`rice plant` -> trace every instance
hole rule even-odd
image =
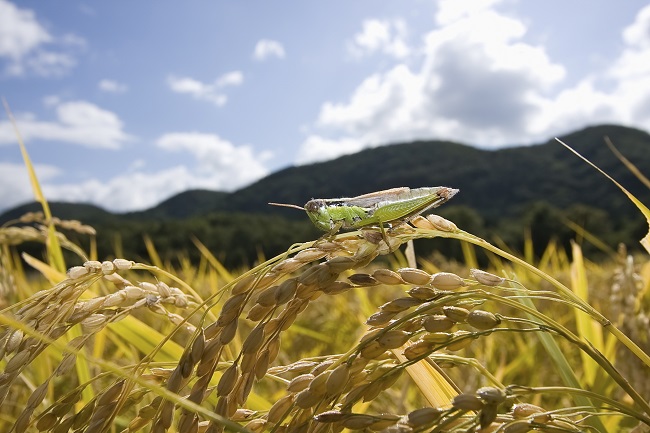
[[[2,431],[83,432],[239,432],[318,433],[358,430],[391,433],[445,432],[511,432],[650,431],[650,358],[648,354],[648,265],[622,251],[611,265],[597,265],[582,257],[580,246],[574,243],[571,258],[551,243],[541,260],[523,259],[434,215],[420,216],[384,231],[371,227],[293,245],[284,253],[238,273],[226,269],[196,240],[203,257],[200,263],[161,264],[155,257],[155,239],[149,241],[153,265],[124,258],[102,261],[68,240],[61,228],[92,234],[92,230],[81,223],[55,220],[37,187],[36,194],[44,208],[43,214],[32,214],[0,228],[0,290],[3,308],[0,315],[0,422]],[[466,263],[454,263],[434,257],[418,257],[412,243],[434,238],[462,243]],[[29,256],[18,257],[12,246],[30,240],[45,244],[45,261]],[[476,253],[485,254],[492,265],[478,269]],[[23,261],[41,274],[37,278],[23,269]],[[63,248],[74,255],[73,263],[64,259]]]

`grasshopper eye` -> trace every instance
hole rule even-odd
[[[306,203],[304,208],[306,212],[310,213],[313,212],[318,212],[320,208],[321,208],[323,204],[321,200],[311,200]]]

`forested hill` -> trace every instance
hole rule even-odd
[[[455,143],[439,141],[420,141],[373,148],[325,162],[285,169],[264,178],[248,187],[230,194],[201,192],[201,204],[197,203],[195,191],[180,194],[149,210],[135,214],[144,217],[180,217],[196,215],[213,210],[229,212],[281,213],[303,218],[299,212],[268,207],[267,202],[302,204],[312,198],[327,198],[356,195],[399,186],[421,187],[442,185],[457,188],[461,191],[449,205],[464,205],[472,208],[485,218],[515,216],[533,202],[544,201],[561,208],[580,203],[623,213],[631,217],[638,212],[616,187],[553,139],[543,144],[490,151]],[[609,136],[619,150],[643,172],[650,175],[650,135],[643,131],[617,126],[597,126],[561,137],[564,141],[622,183],[640,198],[650,204],[650,193],[605,146],[604,137]]]
[[[595,230],[610,244],[636,242],[643,230],[644,222],[638,211],[613,184],[553,139],[543,144],[494,150],[485,150],[447,141],[419,141],[373,148],[325,162],[289,168],[274,173],[245,188],[232,193],[198,190],[181,193],[148,210],[125,214],[112,214],[94,206],[52,203],[53,214],[65,219],[78,219],[97,228],[100,234],[141,238],[142,233],[155,232],[159,242],[177,250],[191,247],[189,240],[192,234],[232,253],[229,243],[234,241],[234,235],[251,237],[249,241],[272,249],[269,254],[315,233],[303,213],[295,210],[271,207],[268,202],[303,204],[309,199],[349,196],[400,186],[447,186],[461,189],[460,193],[439,212],[452,216],[479,235],[495,235],[510,241],[521,240],[524,226],[536,226],[536,240],[543,243],[554,236],[564,241],[574,235],[561,220],[566,218]],[[589,127],[560,138],[615,178],[646,204],[650,204],[650,191],[616,158],[605,144],[604,137],[608,136],[621,152],[644,173],[650,175],[650,134],[640,130],[612,125]],[[18,207],[0,216],[0,223],[37,208],[34,204]],[[257,251],[241,251],[236,255],[242,259],[254,257]]]

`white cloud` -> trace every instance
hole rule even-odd
[[[144,208],[155,205],[163,199],[168,197],[166,189],[179,192],[183,189],[176,190],[177,181],[188,176],[187,170],[181,167],[160,172],[152,175],[141,173],[129,173],[125,175],[116,177],[108,181],[100,181],[96,179],[91,179],[84,182],[61,184],[56,182],[64,172],[59,168],[49,165],[35,164],[35,168],[43,193],[48,201],[58,201],[92,203],[114,211],[125,211]],[[34,196],[25,166],[19,163],[17,164],[0,162],[0,213],[21,204],[34,201]],[[182,184],[178,187],[183,188]]]
[[[650,125],[650,5],[639,12],[634,22],[622,32],[623,50],[608,69],[598,71],[571,84],[566,83],[564,66],[551,59],[543,47],[525,41],[526,27],[523,20],[498,12],[499,0],[476,0],[464,2],[443,0],[438,3],[435,28],[425,35],[422,46],[413,50],[423,56],[420,66],[398,62],[384,72],[372,74],[361,82],[346,100],[323,102],[318,116],[300,150],[296,162],[301,163],[315,158],[313,149],[328,148],[330,157],[346,153],[350,143],[372,146],[395,142],[426,138],[453,139],[485,147],[496,147],[508,144],[536,142],[558,133],[602,122],[642,125]],[[390,39],[385,23],[371,31],[366,23],[360,35],[367,35],[357,47],[366,47],[366,52],[379,51]]]
[[[335,103],[327,102],[322,106],[317,124],[318,126],[343,132],[347,134],[363,135],[381,125],[383,129],[400,129],[403,122],[410,123],[411,119],[406,112],[416,110],[418,104],[421,104],[417,91],[422,88],[422,83],[418,76],[414,74],[404,65],[399,65],[384,74],[374,74],[364,80],[355,90],[348,103]],[[363,141],[376,141],[366,136]]]
[[[92,203],[113,211],[129,211],[145,209],[155,205],[175,194],[191,189],[199,188],[228,191],[244,186],[268,174],[269,170],[264,166],[264,162],[271,156],[269,153],[255,154],[250,146],[237,146],[215,135],[193,132],[164,134],[156,140],[156,146],[165,151],[190,154],[194,159],[194,163],[188,166],[180,165],[156,171],[147,171],[143,160],[136,160],[120,174],[108,180],[91,179],[73,184],[59,184],[52,182],[42,182],[45,195],[50,200],[57,200]],[[2,182],[0,175],[0,187]]]
[[[272,57],[283,59],[286,55],[285,50],[283,46],[280,42],[273,40],[266,39],[262,39],[257,42],[253,53],[253,57],[255,60],[262,61],[266,60]]]
[[[44,97],[43,98],[43,105],[49,108],[54,107],[60,104],[61,102],[61,98],[57,95],[48,95]]]
[[[72,33],[68,33],[58,38],[58,42],[65,46],[72,47],[77,47],[83,49],[87,48],[87,41],[82,37]]]
[[[207,92],[206,85],[199,81],[188,77],[178,78],[171,75],[168,79],[168,83],[172,91],[179,93],[186,93],[199,95]]]
[[[361,32],[357,33],[348,45],[348,49],[353,56],[360,57],[380,52],[398,58],[402,58],[407,57],[410,53],[410,49],[405,41],[407,33],[406,23],[402,20],[390,20],[368,19],[363,22]]]
[[[13,164],[15,163],[0,162],[0,212],[27,202],[34,201],[34,196],[25,166],[21,163]],[[51,165],[39,164],[35,164],[34,167],[37,173],[40,182],[46,182],[57,177],[62,172],[57,168]]]
[[[42,44],[52,41],[52,36],[37,21],[33,11],[26,9],[20,9],[13,4],[5,0],[0,0],[0,56],[18,59],[22,57]]]
[[[650,48],[650,4],[640,10],[637,15],[634,23],[625,28],[623,32],[623,39],[628,45],[643,48]]]
[[[237,86],[241,85],[244,80],[242,71],[232,71],[219,77],[211,84],[202,82],[190,77],[178,77],[172,76],[168,77],[168,85],[173,92],[190,95],[197,100],[204,100],[212,103],[218,106],[222,106],[226,104],[228,97],[223,92],[226,87]]]
[[[215,85],[218,88],[229,86],[238,86],[242,84],[244,80],[243,73],[240,71],[232,71],[221,76],[216,80]]]
[[[531,130],[536,133],[541,132],[546,134],[553,129],[562,131],[576,128],[589,124],[609,122],[640,126],[647,129],[650,124],[650,54],[650,6],[646,6],[638,12],[634,22],[622,31],[621,36],[624,45],[621,52],[608,68],[583,78],[575,86],[564,88],[556,95],[542,99],[538,103],[542,110],[540,116],[531,123]],[[607,88],[598,88],[601,81],[610,84]]]
[[[113,93],[123,93],[127,91],[128,87],[124,84],[113,80],[107,79],[102,79],[98,84],[98,88],[104,92]]]
[[[57,121],[43,121],[30,114],[20,114],[16,115],[17,124],[23,139],[27,141],[34,140],[57,141],[80,145],[95,148],[118,149],[125,142],[133,138],[123,131],[123,124],[117,115],[86,101],[78,101],[60,102],[55,98],[46,98],[55,108]],[[0,126],[0,144],[12,144],[16,142],[15,134],[12,126],[9,121],[1,121]]]
[[[316,124],[323,133],[354,138],[367,146],[426,137],[453,138],[486,145],[492,145],[520,137],[525,130],[528,120],[538,109],[533,102],[564,77],[564,69],[550,60],[542,48],[525,44],[519,41],[525,32],[525,27],[519,22],[491,11],[482,11],[428,32],[424,40],[422,66],[416,70],[401,62],[383,73],[373,74],[360,83],[346,102],[327,102],[322,105]]]
[[[306,139],[297,156],[295,162],[297,164],[305,164],[329,160],[343,155],[350,154],[360,151],[363,147],[363,143],[355,139],[349,138],[333,139],[329,139],[316,135],[311,135]]]
[[[236,146],[230,142],[221,138],[217,135],[194,132],[179,132],[162,135],[155,144],[162,149],[175,152],[186,152],[195,157],[197,165],[195,172],[202,177],[204,182],[214,189],[231,190],[244,185],[265,176],[269,172],[264,165],[264,161],[269,158],[271,154],[265,153],[258,155],[254,154],[252,147],[246,145]]]
[[[613,77],[619,80],[622,84],[627,80],[643,80],[650,76],[650,61],[648,61],[650,54],[650,4],[639,11],[634,22],[623,30],[622,37],[625,43],[625,47],[620,56],[608,72]]]
[[[76,65],[76,60],[70,54],[61,52],[45,51],[37,51],[22,62],[12,64],[7,70],[10,75],[22,75],[27,71],[43,76],[57,76],[65,74]]]
[[[33,11],[19,8],[12,3],[5,0],[0,0],[0,60],[4,59],[5,67],[5,73],[11,76],[20,76],[29,73],[44,76],[61,75],[66,73],[77,64],[72,50],[85,47],[85,40],[78,36],[70,34],[59,37],[53,37],[38,21]],[[44,49],[48,45],[55,49]]]
[[[43,187],[44,193],[49,200],[56,200],[73,202],[92,203],[112,211],[122,212],[145,209],[155,205],[175,194],[179,193],[190,188],[203,187],[207,189],[208,185],[201,184],[201,178],[197,177],[191,170],[183,166],[178,166],[152,173],[140,171],[124,173],[106,181],[95,179],[75,183],[65,184],[45,183]]]
[[[438,24],[445,26],[453,23],[459,20],[488,11],[504,1],[502,0],[465,0],[461,2],[454,0],[438,0],[438,9],[435,16],[435,19]]]

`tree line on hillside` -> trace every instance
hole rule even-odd
[[[285,251],[294,243],[305,242],[319,238],[323,233],[316,229],[304,214],[302,219],[287,219],[276,215],[213,213],[206,216],[152,221],[120,219],[95,225],[97,233],[95,241],[99,259],[107,259],[118,257],[151,263],[144,237],[151,239],[158,255],[165,261],[178,264],[180,259],[188,259],[196,263],[200,260],[201,254],[193,240],[200,240],[227,268],[249,267],[263,259],[272,257]],[[624,243],[632,250],[638,247],[638,241],[647,231],[647,225],[642,217],[618,224],[606,211],[580,204],[561,209],[540,200],[529,206],[520,218],[487,219],[470,207],[449,205],[435,212],[454,222],[459,228],[492,242],[503,243],[515,251],[522,251],[526,232],[535,246],[535,252],[539,257],[551,240],[568,249],[571,241],[583,239],[583,232],[576,233],[572,227],[572,223],[594,236],[613,251],[619,243]],[[461,246],[456,241],[444,239],[421,241],[416,245],[419,255],[423,256],[438,253],[449,259],[462,260]],[[20,246],[21,250],[41,258],[44,250],[41,244],[27,243]],[[606,253],[590,242],[582,241],[583,248],[590,257],[604,257]],[[88,236],[64,231],[70,239],[87,249],[91,246]]]

